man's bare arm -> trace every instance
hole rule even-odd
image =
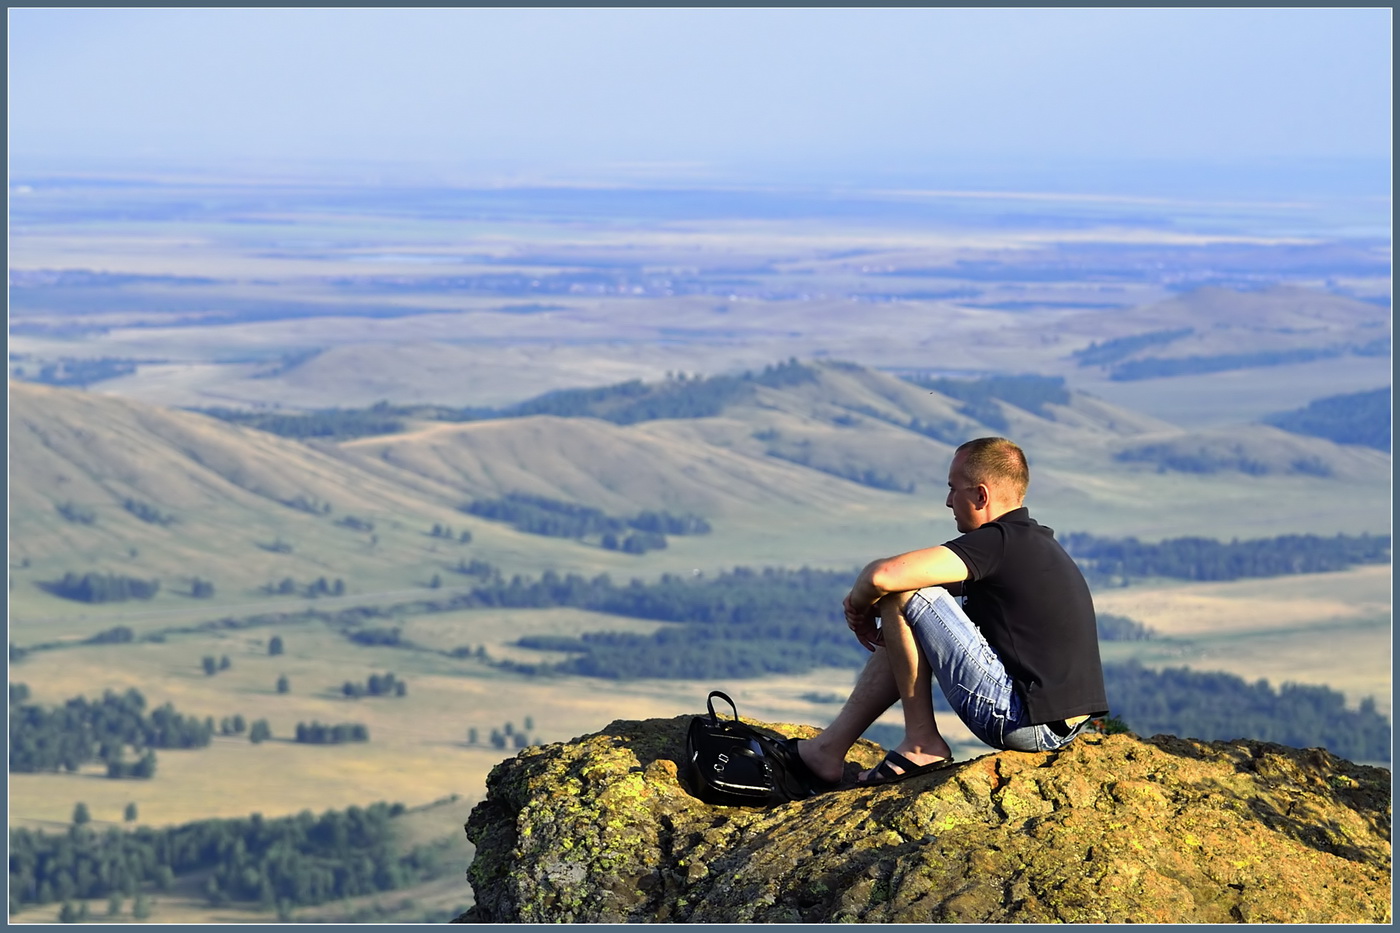
[[[913,591],[929,586],[943,586],[960,590],[969,573],[967,566],[955,552],[941,545],[874,561],[863,569],[845,600],[844,607],[848,624],[868,649],[874,636],[875,604],[888,593]]]

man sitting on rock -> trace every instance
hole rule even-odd
[[[938,730],[932,704],[932,682],[935,678],[953,710],[979,740],[996,749],[1048,751],[1067,745],[1092,719],[1108,711],[1098,646],[1095,613],[1089,589],[1077,565],[1022,504],[1030,475],[1020,447],[1005,438],[980,438],[959,446],[950,465],[946,506],[952,510],[961,536],[941,545],[874,561],[864,568],[844,601],[846,621],[855,636],[872,654],[840,714],[817,738],[785,744],[790,768],[806,775],[813,793],[838,786],[848,749],[895,700],[902,702],[905,736],[877,767],[860,775],[859,784],[872,785],[902,780],[952,763],[952,750]]]

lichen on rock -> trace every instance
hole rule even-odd
[[[529,748],[491,770],[486,799],[473,810],[465,830],[478,851],[469,873],[477,904],[459,920],[470,922],[1390,922],[1390,773],[1384,769],[1356,765],[1318,749],[1301,750],[1257,741],[1207,742],[1169,736],[1085,735],[1058,753],[995,753],[893,785],[839,791],[768,809],[709,806],[694,797],[678,774],[689,717],[615,723],[571,742]],[[879,761],[880,749],[864,741],[852,750],[848,773]],[[775,725],[784,735],[811,736],[811,726]]]

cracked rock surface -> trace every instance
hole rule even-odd
[[[1059,753],[995,753],[894,785],[839,791],[769,809],[713,807],[693,797],[678,775],[689,717],[619,722],[571,742],[530,748],[495,767],[465,829],[478,852],[468,874],[477,900],[464,922],[1194,922],[1390,922],[1390,772],[1338,759],[1321,749],[1302,750],[1256,741],[1209,742],[1168,736],[1084,735]],[[865,741],[852,750],[847,775],[878,762],[881,750]],[[811,736],[811,726],[774,725],[784,735]]]

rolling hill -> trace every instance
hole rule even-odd
[[[944,385],[947,395],[850,363],[793,364],[788,376],[745,384],[704,417],[654,417],[626,425],[592,416],[533,415],[463,423],[416,423],[405,433],[341,442],[299,442],[203,416],[75,390],[11,383],[11,603],[19,619],[82,609],[46,593],[43,585],[69,572],[117,574],[165,582],[158,604],[191,607],[194,577],[215,581],[220,598],[254,599],[280,580],[345,579],[352,595],[420,587],[465,560],[484,559],[514,572],[550,568],[629,575],[749,563],[848,565],[859,553],[941,533],[947,464],[955,444],[976,435],[1007,434],[1025,444],[1033,464],[1032,504],[1059,528],[1155,537],[1209,533],[1224,536],[1361,529],[1377,517],[1358,503],[1354,516],[1318,505],[1321,487],[1340,479],[1384,496],[1389,460],[1379,452],[1256,426],[1192,433],[1033,376],[999,399],[975,387]],[[698,514],[714,522],[714,534],[689,538],[641,560],[570,540],[535,536],[459,511],[467,502],[522,492],[629,516],[646,509]],[[665,396],[685,407],[684,392],[713,392],[704,379],[665,387]],[[453,540],[470,531],[470,548]],[[454,529],[446,541],[433,527]]]

